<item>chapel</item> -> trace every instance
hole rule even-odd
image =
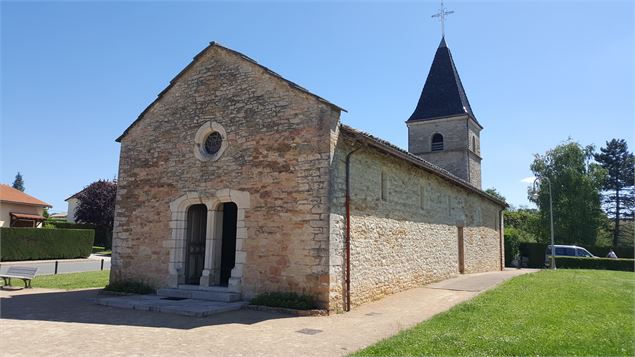
[[[503,211],[505,203],[481,190],[481,126],[471,107],[446,41],[441,39],[417,104],[410,118],[404,118],[408,133],[407,151],[380,138],[341,123],[340,116],[346,110],[284,78],[245,55],[214,42],[201,51],[117,139],[121,145],[113,242],[111,281],[142,281],[157,288],[160,295],[224,301],[248,300],[264,292],[295,292],[313,297],[320,307],[337,313],[396,292],[462,274],[503,269]]]

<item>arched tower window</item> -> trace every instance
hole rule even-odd
[[[475,136],[472,136],[472,149],[474,153],[477,153],[476,145]]]
[[[443,136],[441,134],[437,133],[432,136],[431,149],[431,151],[442,151],[444,148],[443,140]]]

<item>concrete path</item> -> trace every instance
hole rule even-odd
[[[399,332],[450,308],[512,277],[534,270],[515,270],[466,275],[439,283],[402,292],[359,307],[348,313],[322,317],[296,317],[259,311],[241,310],[200,318],[131,310],[124,310],[96,305],[87,300],[97,296],[98,290],[67,291],[38,289],[7,292],[0,291],[0,347],[4,355],[19,356],[45,355],[156,356],[168,355],[175,356],[330,356],[345,355]],[[24,341],[29,341],[23,349]]]
[[[110,256],[104,256],[93,254],[86,259],[69,259],[47,260],[24,261],[0,262],[0,274],[6,272],[10,266],[31,267],[38,267],[37,275],[50,275],[55,274],[55,262],[58,261],[57,272],[58,274],[78,272],[98,271],[102,269],[102,259],[103,261],[103,270],[110,270],[111,264],[111,260]]]

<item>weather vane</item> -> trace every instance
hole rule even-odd
[[[443,1],[441,1],[441,6],[438,13],[435,14],[431,16],[433,18],[438,17],[441,23],[442,35],[443,38],[445,35],[445,18],[446,16],[454,13],[454,11],[445,11],[447,10],[444,6]]]

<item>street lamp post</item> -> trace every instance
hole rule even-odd
[[[550,222],[551,244],[551,263],[550,268],[554,270],[556,269],[555,256],[554,230],[553,221],[553,215],[552,194],[551,183],[548,177],[536,177],[533,184],[533,197],[536,198],[538,197],[538,190],[536,189],[536,185],[537,181],[541,186],[543,178],[548,182],[549,192],[550,214]]]

